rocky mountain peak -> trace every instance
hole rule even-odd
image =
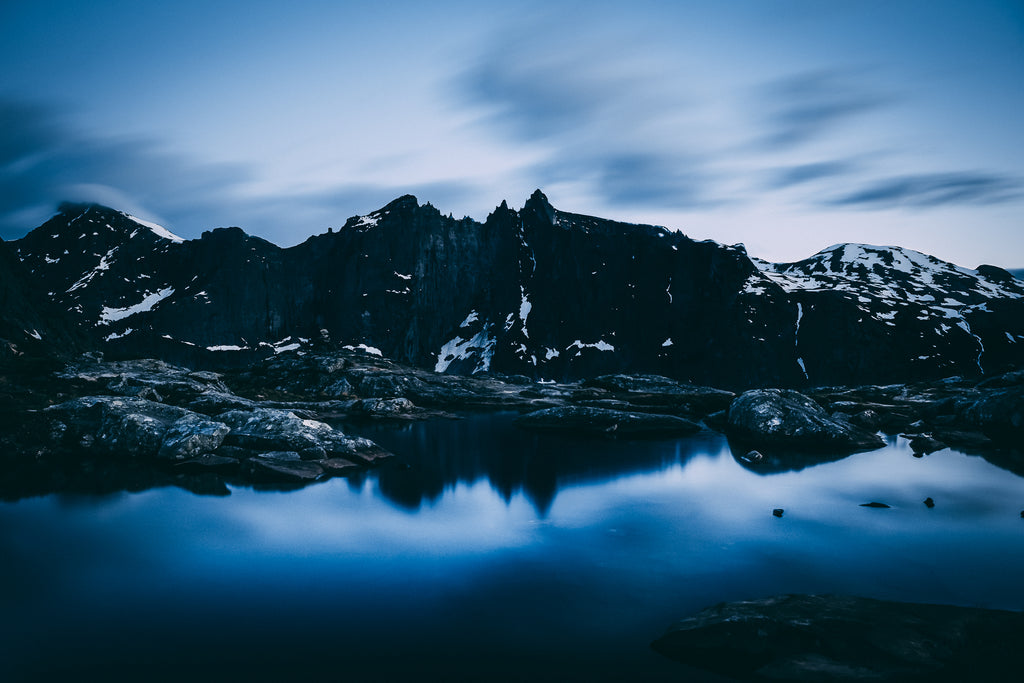
[[[556,210],[552,206],[547,198],[540,189],[536,189],[526,202],[523,208],[523,213],[531,212],[549,224],[554,224]]]

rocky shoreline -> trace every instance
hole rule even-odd
[[[278,354],[236,371],[194,371],[153,359],[108,361],[93,352],[68,363],[35,359],[6,364],[0,387],[0,459],[0,496],[11,499],[62,491],[140,490],[154,486],[176,485],[198,493],[227,494],[227,483],[289,489],[336,476],[351,476],[394,458],[370,440],[346,434],[338,424],[366,420],[402,421],[455,416],[468,411],[503,410],[522,413],[517,423],[522,429],[563,432],[589,438],[667,438],[709,430],[726,433],[741,465],[760,472],[795,469],[885,444],[880,434],[907,436],[919,456],[948,446],[987,458],[999,466],[1023,474],[1024,371],[985,378],[952,378],[919,384],[815,388],[802,394],[791,390],[757,389],[738,394],[650,375],[607,375],[575,383],[536,383],[525,377],[491,375],[467,377],[429,372],[356,350],[310,348]]]
[[[860,597],[825,595],[786,595],[757,600],[718,604],[675,624],[651,645],[654,650],[670,659],[746,681],[1003,681],[1018,680],[1022,658],[1016,644],[1024,628],[1024,613],[988,609],[886,601]]]

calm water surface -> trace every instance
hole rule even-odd
[[[902,439],[884,449],[794,471],[760,474],[744,469],[718,435],[654,442],[581,441],[519,432],[506,414],[389,428],[360,428],[409,464],[282,494],[235,488],[229,498],[206,498],[173,488],[104,497],[53,496],[0,505],[0,662],[4,680],[348,680],[651,680],[713,680],[655,655],[647,645],[674,621],[715,602],[791,592],[834,592],[893,599],[1024,610],[1024,479],[978,458],[947,450],[917,460]],[[886,502],[892,509],[860,508],[868,501]]]

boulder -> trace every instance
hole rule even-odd
[[[730,404],[726,430],[731,437],[762,450],[766,448],[785,448],[813,452],[852,452],[880,448],[886,444],[882,438],[845,420],[830,417],[815,401],[795,391],[775,389],[762,389],[745,392]]]
[[[1024,630],[1024,617],[1021,613],[966,607],[892,602],[859,597],[790,595],[751,601],[720,604],[676,624],[651,645],[658,653],[685,664],[748,681],[1000,681],[1017,680],[1024,662],[1018,638]]]
[[[157,454],[157,458],[180,461],[193,458],[204,453],[212,452],[219,447],[230,430],[228,426],[221,422],[214,421],[194,413],[190,413],[172,423],[164,436],[164,440]]]
[[[94,450],[118,456],[148,458],[156,456],[171,425],[191,413],[183,409],[135,397],[86,396],[49,407],[44,413],[50,421],[55,434],[60,434],[65,445],[76,449]]]
[[[258,408],[251,411],[228,411],[217,418],[230,427],[231,431],[224,440],[224,444],[262,452],[271,451],[293,451],[299,453],[303,460],[320,460],[332,457],[354,458],[366,463],[373,463],[391,455],[369,440],[361,437],[351,437],[325,423],[315,420],[302,418],[287,410],[267,408]]]
[[[1024,385],[986,391],[980,398],[963,400],[957,405],[957,415],[961,420],[972,428],[981,431],[994,440],[1008,444],[1019,444],[1024,437]]]
[[[700,425],[680,417],[669,415],[632,412],[580,406],[550,408],[523,415],[516,419],[516,424],[522,428],[538,431],[571,432],[610,437],[665,437],[689,435],[701,431]]]

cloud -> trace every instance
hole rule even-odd
[[[971,172],[952,172],[898,176],[874,182],[854,192],[828,201],[828,205],[877,209],[897,207],[935,207],[956,204],[982,205],[1006,202],[1021,199],[1024,195],[1024,186],[1020,179],[1001,175]]]
[[[846,175],[856,170],[858,165],[852,161],[842,160],[830,161],[801,164],[776,169],[770,173],[770,177],[765,186],[769,189],[783,189],[824,179]]]
[[[198,163],[167,152],[154,142],[86,134],[65,123],[57,108],[7,99],[0,101],[0,234],[5,238],[18,237],[35,224],[22,222],[31,216],[44,217],[62,200],[109,201],[113,198],[130,205],[116,207],[131,210],[147,209],[151,213],[173,212],[178,207],[189,205],[210,205],[251,177],[247,169],[240,166]]]
[[[485,126],[514,143],[540,150],[544,158],[526,170],[537,186],[566,182],[582,184],[611,204],[630,206],[691,208],[714,203],[712,157],[691,128],[694,108],[680,79],[655,55],[631,51],[626,45],[648,45],[643,41],[625,40],[620,36],[592,35],[586,26],[575,26],[573,36],[537,25],[516,33],[515,43],[499,39],[489,42],[482,55],[457,80],[455,91],[464,104],[482,112]]]
[[[162,222],[187,238],[207,228],[236,225],[285,246],[342,223],[349,216],[374,210],[403,194],[413,193],[437,205],[462,204],[477,188],[457,181],[409,184],[342,183],[312,192],[251,192],[246,185],[255,179],[255,169],[243,165],[205,163],[168,152],[157,142],[87,134],[66,123],[57,108],[0,98],[0,238],[16,239],[46,220],[62,200],[97,202]]]
[[[804,73],[781,79],[760,89],[757,106],[765,111],[761,124],[766,129],[759,139],[759,146],[769,150],[779,150],[792,148],[833,133],[848,121],[893,103],[894,99],[856,84],[846,72],[830,70]]]

